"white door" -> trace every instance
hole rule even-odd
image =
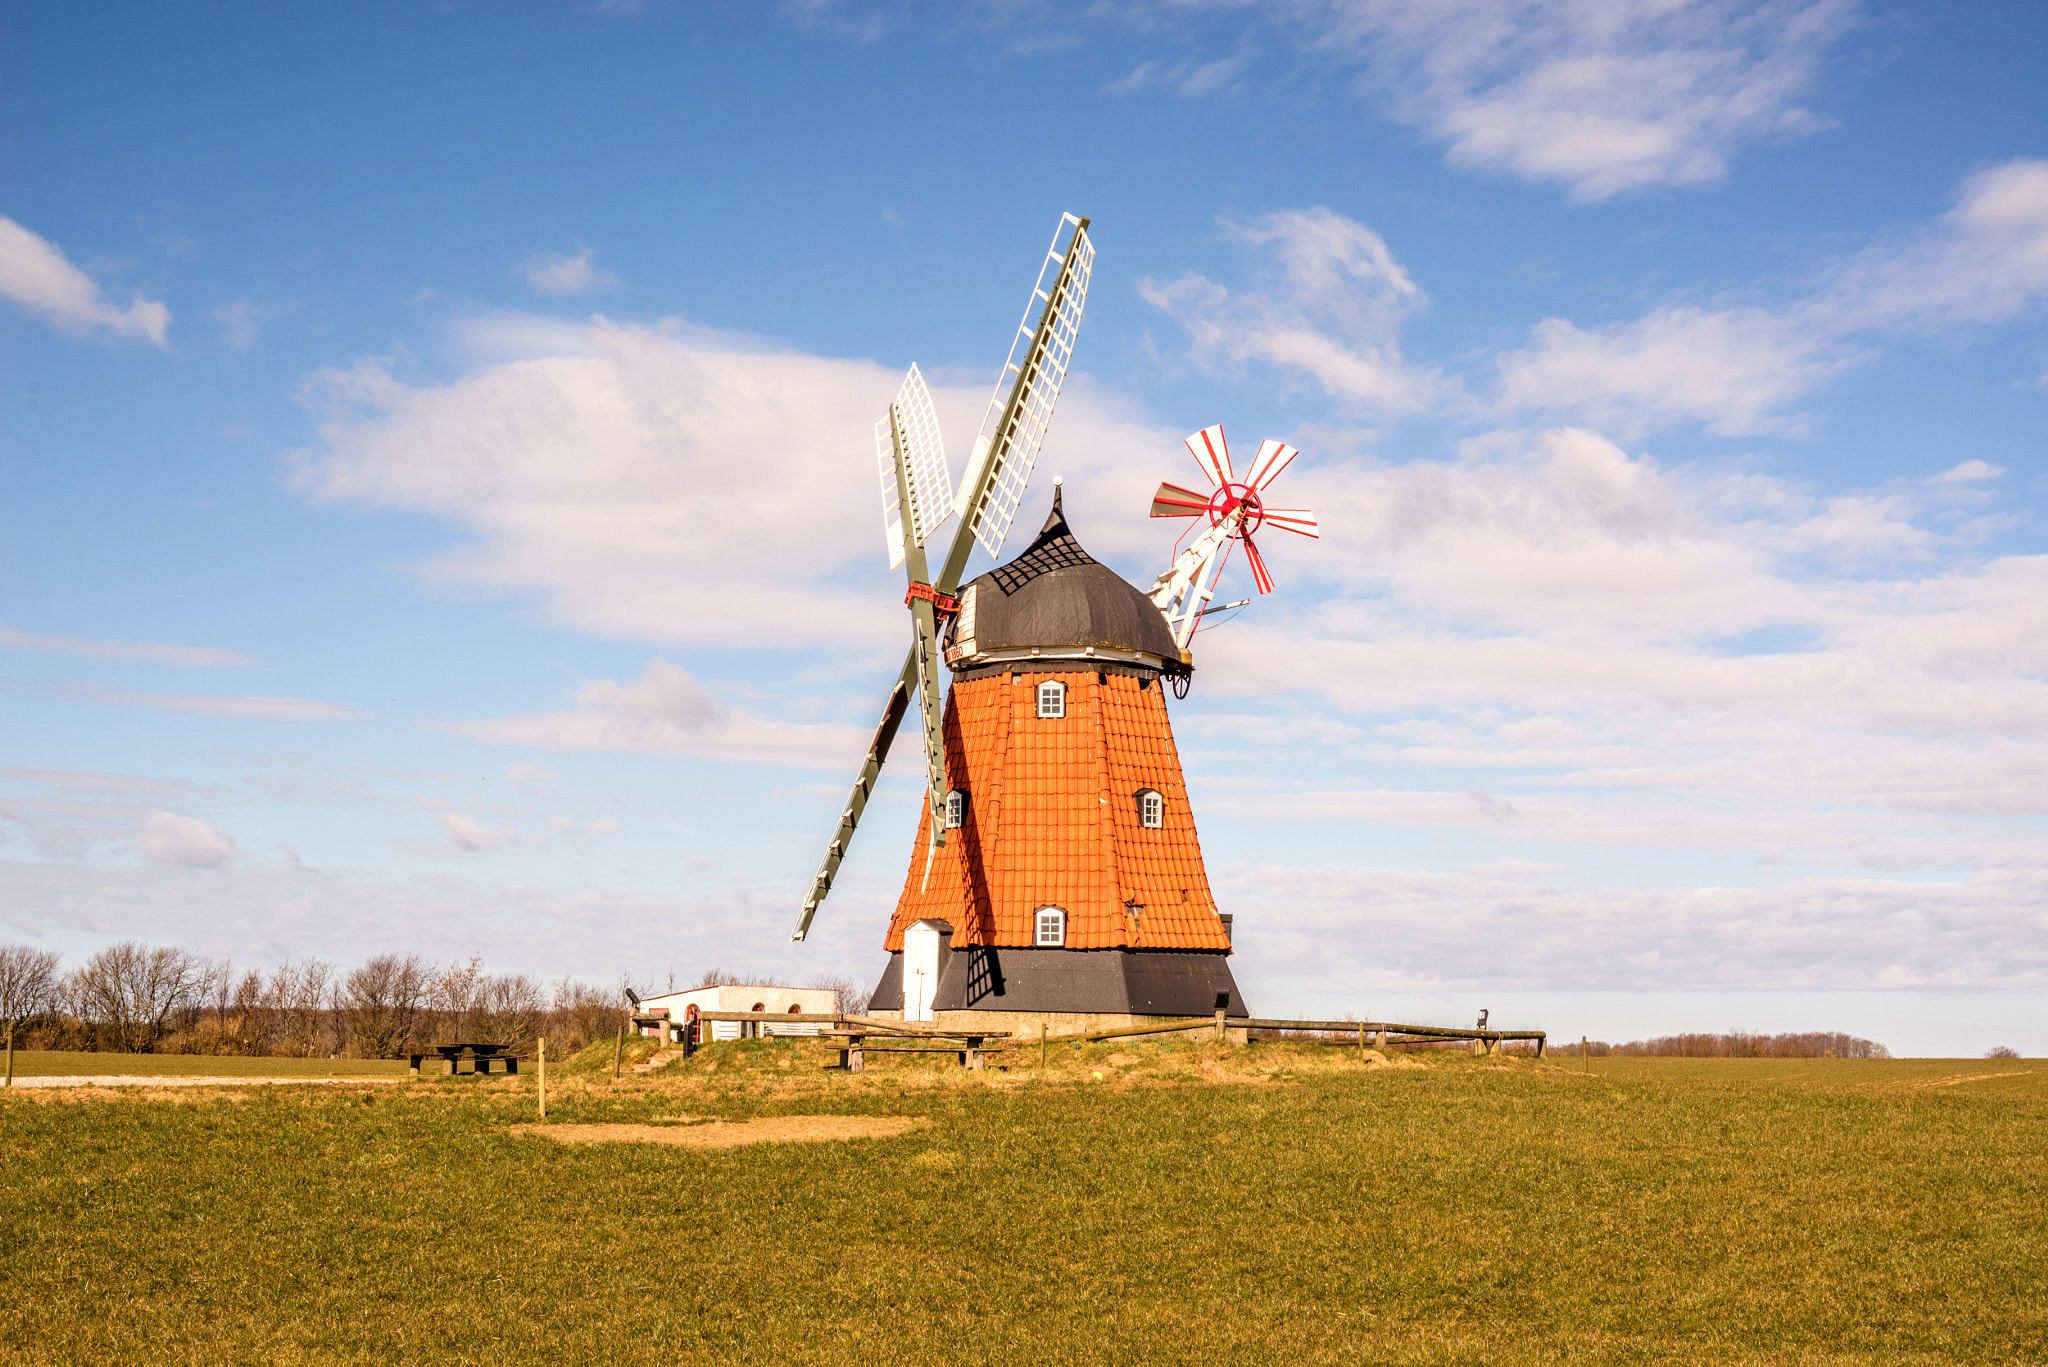
[[[907,928],[904,934],[904,982],[905,1021],[929,1022],[933,1019],[932,1008],[940,966],[941,931],[938,922],[920,921]]]

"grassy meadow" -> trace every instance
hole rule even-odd
[[[407,1060],[360,1060],[305,1058],[17,1050],[13,1056],[16,1077],[93,1076],[239,1077],[396,1077],[410,1074]]]
[[[510,1130],[535,1121],[535,1078],[429,1079],[392,1086],[0,1093],[0,1362],[1187,1363],[2041,1363],[2048,1354],[2048,1064],[1974,1061],[1487,1059],[1441,1054],[1362,1062],[1354,1050],[1263,1043],[1246,1049],[1184,1041],[1095,1045],[1001,1055],[980,1075],[923,1055],[877,1055],[864,1075],[823,1070],[823,1050],[784,1041],[723,1044],[654,1074],[611,1080],[609,1040],[551,1075],[549,1124],[694,1121],[789,1115],[920,1116],[933,1123],[897,1138],[700,1151],[639,1142],[573,1146]]]

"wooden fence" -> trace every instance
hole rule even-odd
[[[812,1038],[839,1040],[843,1063],[859,1071],[865,1052],[956,1052],[964,1066],[979,1068],[984,1054],[1025,1047],[1078,1042],[1213,1029],[1221,1040],[1232,1030],[1261,1030],[1346,1036],[1343,1042],[1382,1050],[1390,1044],[1467,1040],[1490,1055],[1506,1041],[1534,1041],[1538,1058],[1546,1056],[1547,1034],[1543,1031],[1464,1029],[1383,1022],[1296,1020],[1215,1016],[1088,1031],[1020,1036],[1008,1031],[947,1029],[934,1025],[841,1014],[793,1017],[785,1013],[720,1011],[699,1011],[697,1020],[819,1025],[825,1027]],[[920,1047],[910,1041],[931,1041]],[[938,1041],[959,1041],[951,1046]]]

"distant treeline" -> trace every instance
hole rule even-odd
[[[1679,1034],[1617,1044],[1594,1040],[1586,1044],[1586,1052],[1595,1057],[1800,1058],[1823,1058],[1886,1059],[1892,1056],[1884,1044],[1838,1032],[1798,1032],[1773,1035],[1740,1031],[1722,1034],[1702,1033]],[[1553,1041],[1551,1053],[1578,1056],[1580,1041]]]
[[[349,970],[315,958],[290,959],[270,970],[244,969],[182,949],[123,941],[96,952],[67,975],[56,952],[19,945],[0,945],[0,1021],[15,1023],[15,1047],[32,1049],[315,1057],[394,1058],[433,1043],[490,1042],[529,1054],[542,1038],[559,1055],[612,1035],[627,1019],[627,983],[605,990],[567,978],[548,984],[527,975],[487,974],[478,958],[443,966],[417,955],[383,954]],[[829,979],[817,985],[838,989],[843,1001],[865,997],[854,984]],[[738,980],[714,968],[700,985]]]

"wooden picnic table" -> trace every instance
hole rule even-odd
[[[415,1076],[420,1075],[422,1060],[436,1054],[442,1062],[443,1075],[452,1076],[461,1074],[460,1063],[466,1059],[470,1061],[472,1074],[488,1075],[493,1072],[493,1064],[502,1063],[504,1074],[517,1074],[519,1060],[516,1054],[508,1052],[510,1045],[463,1042],[428,1046],[422,1051],[410,1055],[410,1073]]]

